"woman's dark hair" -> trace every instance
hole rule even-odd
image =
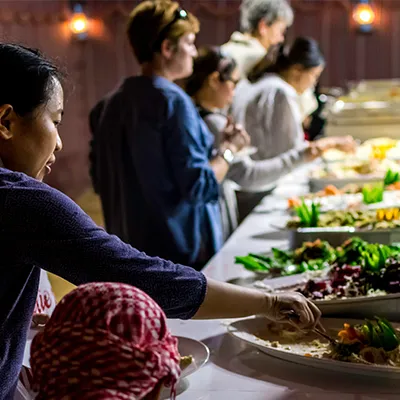
[[[62,78],[62,74],[57,67],[43,57],[39,51],[22,46],[21,45],[0,43],[0,74],[3,78],[0,93],[0,105],[6,104],[10,104],[18,115],[24,116],[31,113],[40,106],[46,103],[52,94],[54,87],[54,78],[61,82]]]
[[[252,82],[259,80],[265,73],[280,73],[288,69],[294,65],[300,65],[306,69],[317,67],[325,63],[324,57],[319,47],[318,42],[310,38],[298,37],[291,46],[280,45],[269,51],[267,55],[249,72],[248,79]]]
[[[223,53],[223,51],[218,47],[208,47],[199,49],[198,56],[194,59],[193,72],[191,76],[185,81],[185,89],[189,96],[193,96],[201,89],[209,75],[215,72],[219,72],[220,80],[223,82],[231,79],[231,76],[237,65],[234,59]]]

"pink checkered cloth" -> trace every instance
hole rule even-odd
[[[177,347],[177,339],[172,336],[167,328],[165,314],[157,304],[147,295],[138,289],[128,285],[115,283],[92,283],[79,287],[63,298],[56,308],[44,331],[37,334],[33,340],[31,348],[31,365],[33,376],[33,389],[39,393],[37,399],[57,400],[78,399],[116,400],[133,399],[142,399],[155,388],[160,381],[171,387],[171,397],[175,399],[175,387],[180,375],[179,363],[180,359]]]

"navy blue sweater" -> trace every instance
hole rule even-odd
[[[100,228],[71,200],[60,192],[25,175],[0,168],[0,361],[0,399],[12,399],[22,361],[27,332],[29,328],[36,298],[41,268],[56,274],[75,284],[80,284],[96,281],[109,281],[129,283],[145,291],[159,303],[169,317],[187,319],[194,315],[203,301],[206,291],[206,280],[203,274],[192,269],[157,258],[151,258],[126,244],[116,237],[108,234]]]

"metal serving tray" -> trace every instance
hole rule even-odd
[[[302,246],[304,242],[311,242],[319,239],[327,241],[334,247],[340,246],[343,242],[352,237],[360,237],[361,239],[371,243],[377,243],[391,245],[389,244],[400,243],[400,229],[363,230],[351,227],[339,227],[335,228],[309,228],[287,229],[289,236],[289,246],[291,250],[293,250]]]
[[[349,184],[359,184],[357,185],[373,184],[382,182],[383,177],[371,176],[370,174],[365,176],[356,177],[350,178],[309,178],[309,188],[311,193],[318,192],[325,189],[329,185],[333,185],[339,189],[340,189]]]

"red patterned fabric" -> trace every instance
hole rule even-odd
[[[151,392],[161,380],[167,385],[172,387],[171,396],[175,398],[175,385],[180,375],[179,363],[180,359],[177,347],[177,339],[171,336],[167,327],[165,315],[159,306],[147,295],[138,289],[128,285],[115,283],[93,283],[79,287],[61,300],[44,330],[35,336],[31,348],[31,364],[35,389],[39,392],[37,399],[56,400],[79,399],[141,399]]]

